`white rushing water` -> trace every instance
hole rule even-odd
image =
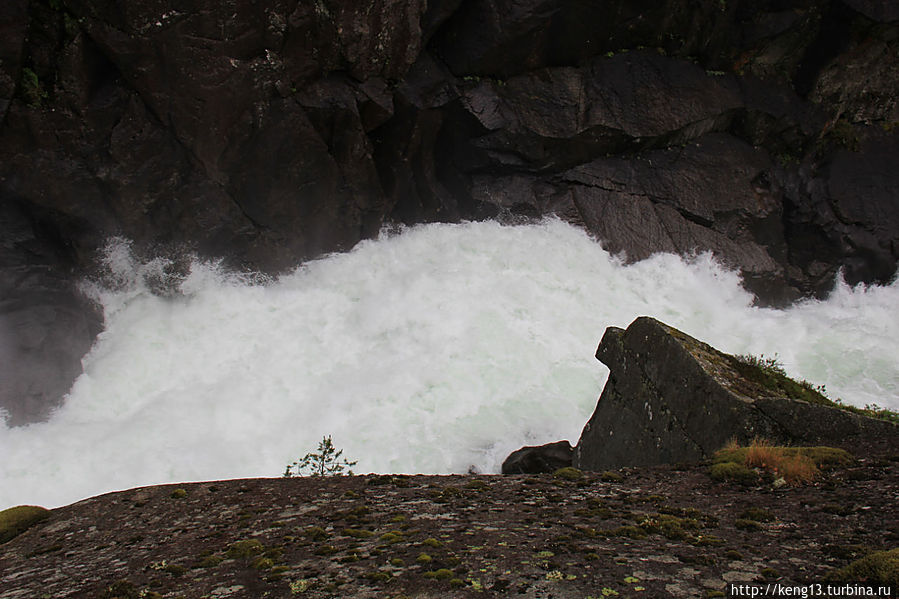
[[[0,424],[0,508],[23,503],[57,506],[111,490],[166,482],[280,475],[287,463],[314,449],[325,434],[357,462],[356,472],[452,473],[470,469],[496,473],[504,457],[519,446],[567,439],[576,442],[603,386],[608,370],[592,356],[607,325],[625,327],[638,315],[651,315],[730,353],[776,354],[791,375],[826,385],[829,395],[857,405],[899,406],[899,285],[852,289],[840,283],[829,300],[805,302],[786,310],[756,309],[736,274],[721,268],[706,254],[690,260],[663,254],[626,267],[581,231],[555,220],[536,225],[507,227],[494,222],[421,226],[305,265],[277,281],[263,283],[196,262],[177,297],[161,298],[147,292],[143,277],[160,264],[137,265],[122,242],[110,246],[109,267],[120,280],[118,291],[98,291],[108,320],[68,398],[49,422],[9,429]]]

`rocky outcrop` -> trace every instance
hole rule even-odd
[[[568,441],[559,441],[539,446],[526,446],[511,453],[504,461],[501,468],[502,474],[521,474],[553,472],[561,468],[572,466],[573,449]]]
[[[625,330],[613,327],[607,329],[597,351],[596,357],[610,368],[610,374],[594,413],[585,427],[575,449],[574,466],[588,470],[704,460],[731,440],[747,443],[758,437],[782,444],[827,444],[853,448],[880,443],[895,447],[899,440],[899,426],[860,415],[834,405],[807,385],[798,384],[777,372],[741,361],[652,318],[640,317]]]
[[[316,1],[166,3],[98,0],[8,0],[0,9],[0,203],[13,205],[34,226],[31,236],[67,260],[49,266],[64,288],[90,268],[108,235],[123,235],[147,253],[182,248],[267,272],[278,272],[321,253],[349,248],[387,223],[488,218],[526,219],[552,213],[591,230],[608,248],[636,260],[658,251],[712,250],[724,262],[743,271],[746,285],[768,304],[826,292],[840,267],[849,283],[889,281],[899,256],[897,239],[899,134],[899,30],[894,9],[874,0],[791,0],[776,6],[740,0],[697,4],[689,1],[584,3],[562,0]],[[5,253],[4,267],[35,272],[26,249]],[[53,307],[57,302],[49,292],[34,301]],[[3,297],[24,294],[14,282]],[[64,371],[78,371],[76,359]]]
[[[0,300],[0,411],[9,425],[18,425],[46,418],[81,372],[81,358],[89,349],[102,324],[102,317],[79,293],[69,275],[75,261],[66,243],[59,243],[59,233],[54,223],[61,215],[40,214],[12,202],[0,203],[0,227],[5,232],[0,241],[0,287],[4,290]]]

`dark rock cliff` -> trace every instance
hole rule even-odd
[[[742,269],[747,285],[763,302],[776,303],[826,291],[839,267],[849,282],[890,280],[898,257],[899,164],[899,27],[892,2],[872,0],[577,3],[571,0],[307,1],[33,0],[7,0],[0,8],[0,200],[3,207],[3,295],[0,317],[13,362],[57,352],[49,365],[71,377],[99,319],[79,301],[71,283],[89,269],[108,235],[127,236],[144,252],[163,253],[179,248],[226,258],[231,264],[276,272],[323,252],[346,249],[390,222],[532,217],[554,213],[595,233],[612,250],[637,260],[657,251],[713,250],[727,264]],[[26,377],[0,399],[15,423],[44,415],[59,397],[59,384]],[[34,304],[45,307],[45,316],[34,316]]]
[[[732,439],[745,445],[757,437],[781,444],[846,446],[856,451],[862,446],[882,444],[888,449],[899,445],[899,425],[871,418],[838,407],[807,385],[790,380],[775,370],[762,368],[726,354],[652,318],[640,316],[625,330],[613,327],[607,329],[597,351],[596,357],[610,368],[610,374],[595,411],[586,425],[574,452],[574,466],[588,470],[696,461],[708,458]]]

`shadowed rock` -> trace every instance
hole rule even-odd
[[[503,461],[502,468],[502,474],[524,474],[553,472],[560,468],[572,466],[573,448],[567,440],[536,446],[527,446],[513,452]]]
[[[836,406],[811,388],[770,370],[745,363],[652,318],[640,316],[625,330],[613,326],[607,329],[597,351],[596,357],[610,368],[610,374],[595,411],[585,427],[575,450],[574,466],[589,470],[695,461],[705,459],[732,439],[745,443],[761,436],[780,444],[824,444],[851,447],[878,442],[899,443],[899,426],[860,415]]]

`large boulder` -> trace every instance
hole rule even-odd
[[[539,446],[529,446],[523,447],[513,452],[504,460],[501,470],[503,474],[527,474],[553,472],[560,468],[572,466],[573,449],[568,441],[564,440]]]
[[[574,466],[586,470],[601,470],[626,466],[641,466],[703,460],[732,440],[747,443],[758,436],[780,444],[836,444],[849,447],[871,443],[878,439],[894,444],[899,443],[899,426],[860,415],[837,406],[808,386],[791,380],[772,369],[758,366],[724,353],[650,317],[639,317],[625,330],[613,326],[607,329],[597,351],[596,357],[610,368],[610,374],[594,413],[586,425],[575,449]]]

